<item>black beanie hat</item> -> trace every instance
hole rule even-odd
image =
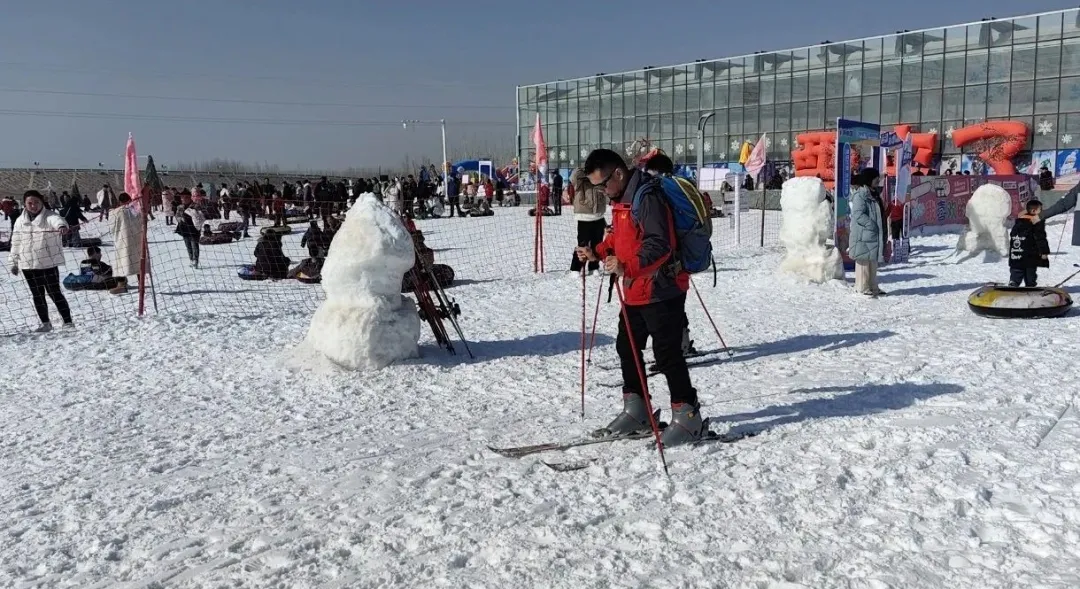
[[[35,197],[43,201],[44,201],[44,198],[40,192],[36,190],[29,190],[24,193],[23,197],[23,201],[25,204],[26,199],[30,197]]]
[[[870,187],[874,181],[880,176],[879,172],[873,168],[865,168],[858,173],[854,178],[852,184],[855,186],[863,186]]]

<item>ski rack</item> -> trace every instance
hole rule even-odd
[[[414,292],[417,300],[419,317],[427,322],[439,346],[456,355],[456,350],[443,321],[448,319],[471,360],[475,358],[456,318],[462,311],[455,300],[447,296],[434,274],[433,270],[422,257],[419,250],[414,248],[415,254],[415,265],[410,271],[413,278]],[[404,219],[403,220],[407,228],[414,227]]]

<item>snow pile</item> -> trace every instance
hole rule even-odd
[[[826,194],[824,185],[819,178],[798,177],[787,180],[783,185],[781,199],[782,215],[779,238],[787,253],[781,262],[780,269],[806,278],[815,283],[823,283],[833,279],[842,279],[844,275],[841,257],[837,249],[826,246],[826,241],[830,235],[831,206],[825,199]]]
[[[341,228],[334,237],[321,273],[326,299],[313,316],[305,344],[338,365],[352,369],[379,369],[399,360],[417,356],[420,333],[420,320],[412,300],[401,295],[402,276],[416,263],[412,237],[397,217],[371,194],[362,194],[349,211]]]
[[[985,261],[996,261],[998,256],[1007,256],[1009,252],[1009,233],[1006,224],[1012,209],[1011,196],[1000,186],[987,184],[976,189],[966,206],[967,225],[957,244],[957,253],[968,253],[969,257],[982,253],[989,254]]]

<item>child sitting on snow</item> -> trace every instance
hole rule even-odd
[[[1035,287],[1037,283],[1037,268],[1042,267],[1049,268],[1048,258],[1050,251],[1044,224],[1038,219],[1042,209],[1042,203],[1037,200],[1027,201],[1025,213],[1019,216],[1010,232],[1010,254],[1009,258],[1010,276],[1009,286],[1016,287],[1022,283],[1028,287]]]
[[[113,289],[119,284],[119,280],[113,277],[111,266],[101,260],[101,249],[96,246],[91,246],[87,248],[87,259],[80,262],[80,272],[83,276],[88,274],[92,276],[91,283],[97,285],[104,285],[97,288]]]

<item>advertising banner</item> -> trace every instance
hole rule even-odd
[[[855,146],[879,147],[881,139],[880,125],[838,118],[837,126],[835,154],[836,160],[835,164],[834,195],[836,218],[834,240],[835,247],[841,252],[845,269],[854,269],[854,262],[848,255],[848,238],[850,227],[850,181],[854,170],[851,169],[851,153]]]
[[[1028,175],[975,176],[950,175],[948,176],[913,176],[908,203],[910,213],[909,226],[910,230],[931,226],[962,225],[967,224],[966,205],[971,196],[978,187],[988,183],[1000,186],[1008,192],[1012,200],[1012,217],[1017,217],[1026,202],[1037,196],[1037,177]]]

